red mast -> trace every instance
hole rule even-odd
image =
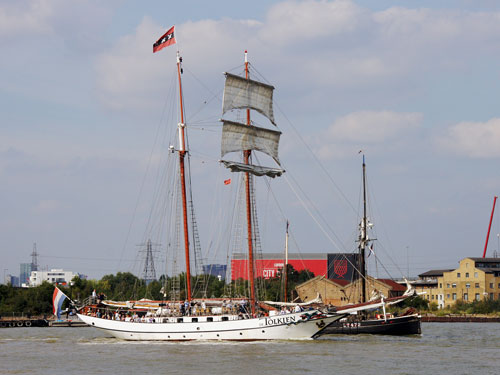
[[[483,258],[485,258],[487,247],[488,245],[490,232],[493,218],[494,214],[497,197],[498,196],[494,196],[493,208],[492,209],[489,225],[487,233],[486,241],[483,254]]]
[[[181,72],[182,68],[181,67],[182,58],[180,56],[179,51],[177,51],[177,66],[179,86],[180,110],[181,118],[181,122],[179,125],[179,153],[180,173],[182,197],[183,217],[185,251],[186,269],[186,276],[187,284],[186,297],[187,301],[191,301],[190,259],[189,246],[189,238],[188,225],[187,208],[186,187],[185,168],[184,161],[186,153],[185,131],[184,116],[183,97],[182,93]]]
[[[249,172],[245,172],[246,201],[247,215],[247,224],[248,246],[249,270],[250,292],[250,304],[252,315],[255,315],[255,297],[254,274],[253,242],[252,229],[252,219],[251,200],[250,177]],[[247,52],[245,49],[245,77],[248,81],[249,77],[249,72],[248,65]],[[249,158],[252,150],[246,150],[243,152],[244,160],[244,164],[249,164]],[[247,125],[250,126],[251,124],[250,113],[250,109],[247,109]]]

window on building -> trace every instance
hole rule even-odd
[[[452,288],[456,288],[456,283],[453,283],[452,286]]]
[[[474,275],[475,278],[479,277],[478,276],[478,272],[475,272]]]
[[[479,283],[475,283],[475,287],[477,288],[481,287],[479,285]]]
[[[452,294],[452,299],[455,300],[457,299],[457,294],[455,293]]]
[[[498,287],[500,290],[500,283],[498,283]]]
[[[461,276],[461,274],[459,273],[457,273],[457,278],[460,278]]]
[[[441,290],[442,287],[442,283],[439,283],[439,287]],[[499,283],[499,287],[500,289],[500,285]]]
[[[480,294],[478,293],[476,293],[475,296],[476,301],[480,301]]]
[[[468,293],[464,293],[463,298],[464,301],[468,301]]]
[[[466,283],[466,288],[470,288],[470,284],[468,283]]]
[[[448,282],[447,284],[447,288],[450,288],[450,284]]]
[[[494,293],[490,293],[489,296],[489,297],[492,301],[494,298]]]
[[[434,300],[434,295],[433,296],[432,294],[431,299]]]
[[[469,263],[466,263],[466,268],[470,267],[469,266]]]
[[[446,297],[446,299],[450,299],[450,294],[447,294]]]
[[[466,278],[469,278],[469,274],[468,271],[465,275]]]
[[[492,283],[489,284],[490,289],[493,289],[494,288],[494,284]]]

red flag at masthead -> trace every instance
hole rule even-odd
[[[153,53],[157,52],[166,47],[175,44],[176,42],[174,34],[174,30],[175,26],[172,26],[169,30],[156,41],[153,45]]]

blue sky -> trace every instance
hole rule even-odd
[[[255,1],[250,4],[231,1],[197,1],[175,2],[24,0],[0,2],[0,42],[2,50],[0,65],[0,229],[0,272],[18,274],[20,262],[29,262],[33,243],[37,242],[41,267],[69,269],[95,278],[107,273],[141,269],[133,262],[144,239],[150,205],[147,194],[155,182],[144,171],[159,168],[164,150],[153,148],[157,126],[172,127],[163,111],[175,71],[175,47],[151,54],[152,44],[169,26],[176,24],[179,47],[184,57],[187,117],[195,123],[211,119],[216,130],[223,80],[221,72],[240,67],[244,50],[248,48],[251,64],[274,86],[278,126],[282,132],[281,157],[288,176],[271,184],[291,225],[300,252],[333,252],[353,249],[359,200],[361,149],[367,157],[372,213],[379,241],[374,247],[392,277],[407,273],[408,258],[412,275],[434,268],[454,267],[463,256],[482,256],[493,196],[500,193],[500,116],[498,104],[500,41],[500,11],[496,1],[366,1]],[[220,229],[213,225],[213,196],[218,182],[231,176],[218,165],[217,132],[195,129],[190,134],[194,191],[203,252]],[[282,251],[283,216],[272,214],[266,193],[261,213],[271,218],[260,220],[264,252]],[[289,186],[291,180],[297,180],[344,246],[336,247],[315,224]],[[495,215],[488,254],[498,249],[500,221]]]

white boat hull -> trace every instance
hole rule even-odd
[[[207,317],[199,317],[197,322],[192,322],[192,317],[185,317],[183,322],[177,322],[177,318],[159,318],[160,322],[149,323],[112,320],[78,314],[79,318],[90,326],[104,330],[117,338],[127,340],[151,340],[174,341],[197,340],[232,340],[243,341],[266,340],[282,340],[311,339],[331,323],[342,318],[345,314],[333,315],[327,315],[317,319],[305,317],[305,313],[310,314],[315,311],[296,313],[258,318],[236,320],[221,320],[220,316],[211,318],[219,321],[207,321]]]

